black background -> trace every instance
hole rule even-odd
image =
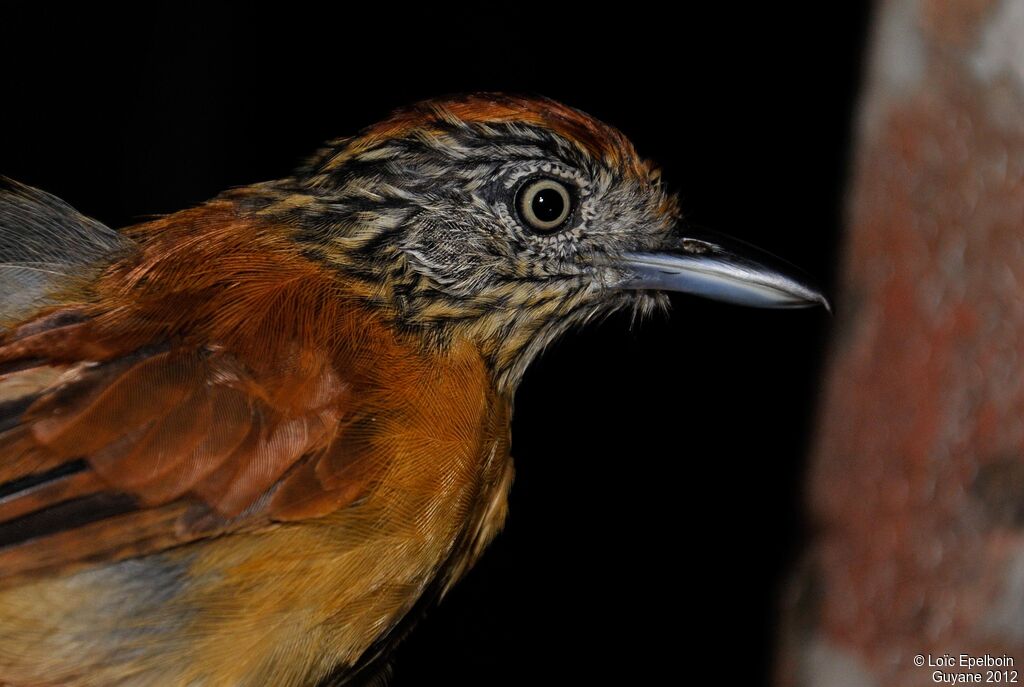
[[[532,3],[491,10],[436,6],[414,11],[383,3],[359,11],[284,3],[258,10],[181,4],[112,12],[7,4],[0,30],[4,98],[0,113],[0,173],[46,189],[114,227],[200,202],[225,188],[282,176],[327,138],[353,133],[395,107],[425,97],[474,89],[543,93],[584,110],[626,131],[644,155],[659,160],[691,223],[736,235],[798,263],[827,286],[833,286],[853,118],[868,12],[860,2],[777,7],[777,3],[678,7],[670,13],[637,3],[558,10]],[[508,526],[474,571],[423,621],[398,651],[395,685],[513,685],[543,682],[636,684],[708,674],[723,681],[757,685],[771,672],[779,591],[806,535],[801,483],[831,321],[822,311],[758,311],[678,297],[671,315],[631,329],[624,316],[564,338],[530,369],[518,394],[513,432],[517,471]]]

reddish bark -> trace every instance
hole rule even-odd
[[[933,671],[971,672],[964,668],[917,667],[914,656],[1005,654],[1013,658],[1024,682],[1024,147],[1024,0],[893,1],[880,4],[858,134],[836,335],[810,477],[810,504],[816,535],[784,605],[786,621],[779,671],[781,685],[933,685]]]

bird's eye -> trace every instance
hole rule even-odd
[[[529,228],[539,232],[549,233],[561,227],[569,217],[572,207],[572,199],[569,189],[562,183],[553,179],[546,178],[531,181],[524,185],[518,194],[516,204],[520,218]]]

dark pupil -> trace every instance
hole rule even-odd
[[[539,191],[535,194],[532,200],[531,209],[538,220],[545,223],[551,222],[556,220],[562,215],[564,208],[564,200],[561,194],[554,189],[547,188]]]

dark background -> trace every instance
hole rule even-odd
[[[811,9],[689,5],[664,15],[637,3],[556,11],[539,4],[506,5],[497,11],[440,7],[413,11],[383,2],[360,13],[285,2],[260,11],[184,5],[104,12],[7,3],[0,32],[4,95],[0,115],[0,173],[42,188],[115,227],[200,202],[225,188],[283,176],[325,139],[354,132],[411,100],[453,92],[483,89],[543,93],[582,109],[626,131],[644,155],[659,160],[691,223],[740,236],[800,265],[826,285],[833,285],[851,129],[868,14],[862,3],[832,3]],[[757,311],[679,297],[669,319],[659,318],[632,329],[619,317],[564,338],[530,369],[518,394],[513,432],[517,471],[508,526],[474,571],[398,650],[394,685],[517,685],[535,681],[638,684],[707,673],[729,682],[763,683],[771,670],[778,596],[805,536],[801,482],[831,320],[821,311]]]

